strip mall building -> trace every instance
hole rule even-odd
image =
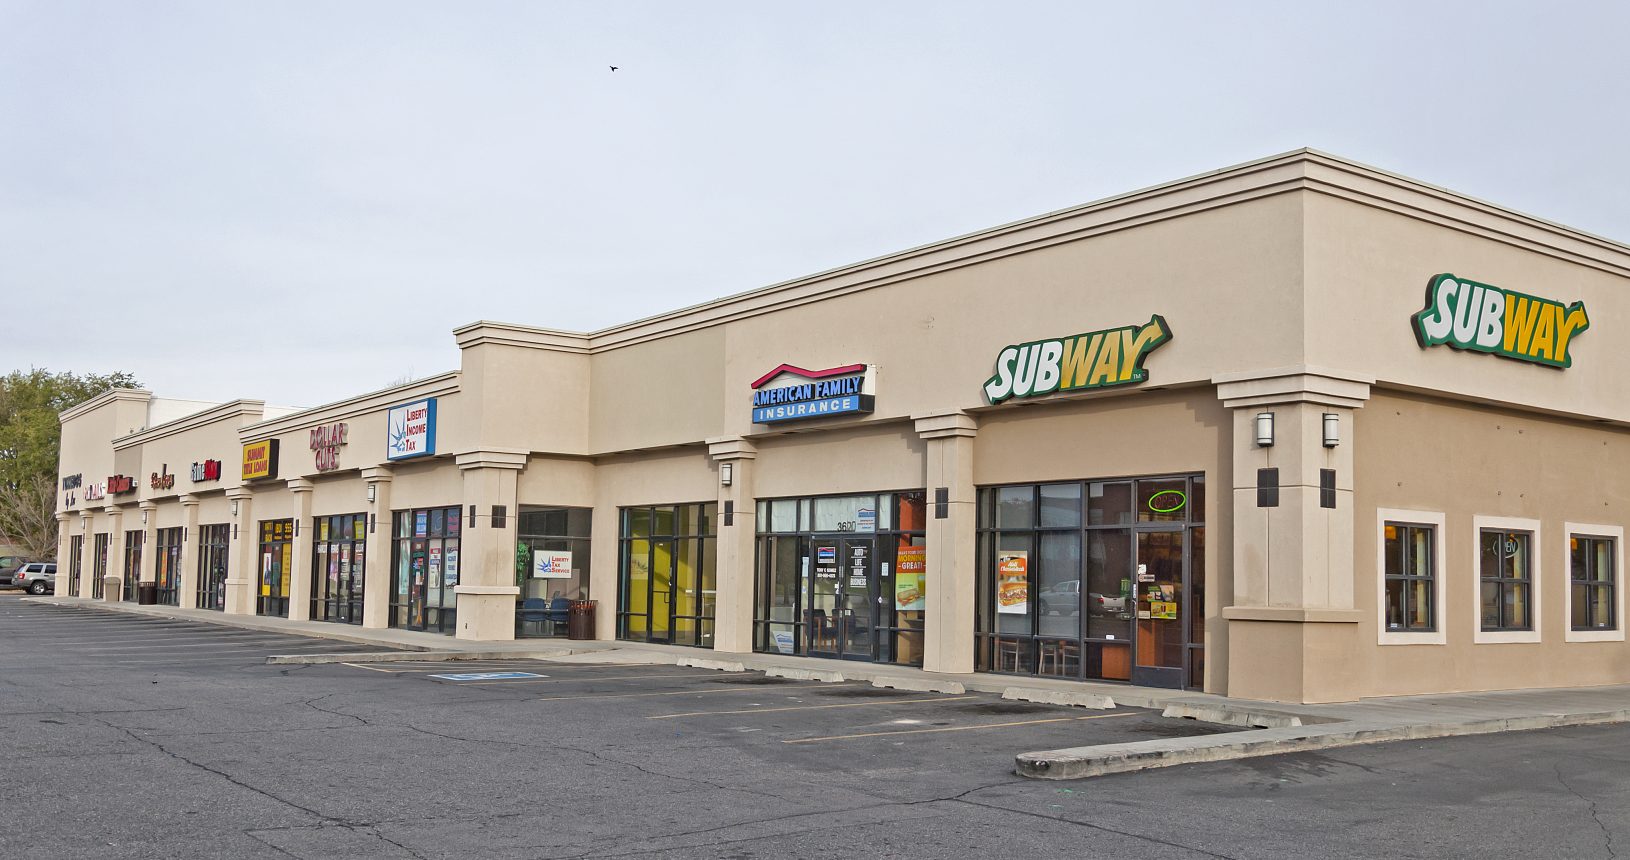
[[[989,672],[1176,686],[1257,699],[1321,703],[1381,695],[1630,682],[1622,577],[1624,525],[1630,518],[1630,358],[1615,349],[1630,300],[1630,248],[1329,155],[1300,150],[589,334],[483,321],[454,330],[462,358],[457,371],[299,412],[247,400],[205,405],[116,390],[62,413],[60,593],[118,601],[154,582],[160,603],[493,639],[560,634],[569,600],[597,600],[596,636],[738,652],[772,652],[905,664],[945,673]]]

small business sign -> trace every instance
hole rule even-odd
[[[387,412],[387,460],[400,460],[431,455],[435,454],[436,436],[436,398],[428,398],[392,408]]]
[[[926,584],[925,580],[926,566],[926,546],[903,546],[896,549],[895,591],[894,602],[896,611],[921,611],[925,609]]]
[[[191,480],[195,483],[218,480],[221,478],[223,461],[208,459],[204,461],[193,463],[191,469]]]
[[[1412,316],[1414,332],[1422,349],[1445,343],[1455,350],[1480,352],[1558,368],[1571,367],[1570,346],[1574,337],[1589,328],[1590,322],[1582,300],[1570,305],[1460,278],[1448,273],[1432,276],[1427,287],[1425,308]]]
[[[873,411],[875,398],[875,374],[872,366],[858,364],[811,371],[783,363],[753,383],[752,420],[754,424],[769,424],[797,420],[845,415],[869,414]],[[789,383],[769,388],[772,382]]]
[[[151,473],[150,476],[150,489],[157,490],[169,490],[174,488],[175,484],[175,476],[168,472],[167,464],[163,464],[160,471]]]
[[[78,488],[82,486],[82,472],[81,474],[67,475],[62,478],[62,490],[70,490]]]
[[[573,556],[570,551],[556,551],[534,550],[532,560],[532,577],[544,579],[567,579],[571,577]]]
[[[1144,382],[1148,378],[1142,364],[1148,354],[1171,340],[1171,332],[1164,318],[1156,314],[1147,323],[1080,334],[1060,339],[1036,341],[1004,347],[997,355],[994,375],[983,385],[986,398],[993,405],[1009,399],[1038,396],[1055,392],[1103,388]]]
[[[247,481],[277,478],[278,468],[279,440],[269,439],[243,445],[242,453],[242,480]]]
[[[107,483],[107,492],[112,495],[119,495],[136,491],[135,479],[133,477],[121,475],[109,476]]]
[[[105,498],[106,488],[106,484],[91,483],[84,486],[84,501],[90,501],[101,500]]]
[[[325,472],[340,469],[339,457],[341,448],[348,443],[348,424],[343,421],[316,427],[310,430],[310,448],[314,453],[315,467],[318,472]]]

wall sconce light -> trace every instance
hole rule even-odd
[[[233,517],[237,517],[239,513],[239,502],[237,499],[233,499],[230,504],[231,514]]]
[[[1340,441],[1340,422],[1339,415],[1334,413],[1324,413],[1322,417],[1322,434],[1324,447],[1331,448],[1338,446]]]
[[[1257,445],[1261,447],[1272,447],[1275,441],[1274,428],[1274,412],[1264,412],[1256,415],[1255,420],[1255,440]]]
[[[367,502],[371,504],[376,503],[377,485],[372,483],[371,483],[367,485],[366,492]]]
[[[149,511],[143,508],[142,513],[142,522],[145,526],[149,520]]]
[[[720,463],[719,473],[721,486],[730,486],[733,481],[733,463],[729,462]]]

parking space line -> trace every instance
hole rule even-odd
[[[379,672],[383,672],[393,674],[397,674],[391,670],[379,668],[362,664],[350,663],[341,663],[340,665],[358,669],[364,669]]]
[[[957,701],[977,697],[970,695],[914,699],[879,699],[870,701],[817,705],[713,711],[694,712],[649,716],[645,718],[655,720],[687,717],[717,715],[736,715],[808,710],[847,708],[884,705]]]
[[[1079,717],[1068,717],[963,726],[957,726],[875,732],[823,737],[782,740],[783,744],[805,744],[829,741],[927,733],[936,733],[1001,728],[1030,725],[1134,716],[1138,713],[1127,713],[1092,715]]]
[[[764,695],[766,691],[760,687],[737,689],[719,689],[672,691],[617,694],[598,694],[534,697],[528,701],[543,701],[589,699],[614,699],[623,698],[733,693],[737,694],[752,693]],[[823,684],[820,689],[829,689],[842,686],[860,686],[859,683]]]

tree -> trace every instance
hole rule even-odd
[[[40,558],[54,558],[57,542],[57,525],[55,521],[56,486],[60,448],[59,412],[86,401],[110,389],[139,387],[134,375],[127,373],[96,374],[52,373],[42,368],[0,376],[0,540],[17,546],[23,553]]]

